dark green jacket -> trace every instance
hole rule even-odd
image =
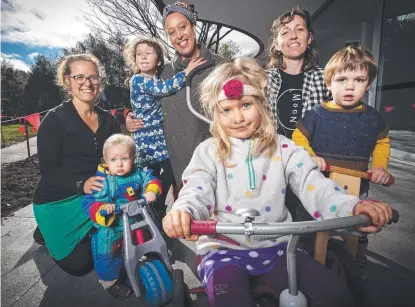
[[[197,118],[191,113],[186,104],[186,89],[184,88],[172,95],[162,99],[162,105],[164,121],[164,132],[171,163],[175,179],[178,184],[181,183],[183,171],[189,163],[194,151],[198,145],[210,136],[208,124]],[[194,108],[201,113],[201,109],[199,103],[199,96],[197,93],[197,89],[201,81],[203,81],[214,68],[214,67],[206,69],[195,76],[192,81],[191,100]],[[161,74],[161,78],[165,80],[170,78],[177,72],[173,67],[171,63],[167,63],[163,68]],[[219,64],[228,61],[218,55],[212,54],[211,60],[214,62],[215,66]]]

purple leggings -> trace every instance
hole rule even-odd
[[[286,257],[280,257],[276,260],[274,268],[264,275],[254,276],[250,276],[247,271],[242,268],[235,265],[228,265],[217,270],[211,277],[208,282],[206,289],[209,299],[211,307],[233,306],[244,307],[255,307],[254,299],[265,293],[271,293],[278,299],[279,295],[284,289],[288,288],[287,263]],[[344,279],[337,277],[335,273],[316,261],[308,255],[302,252],[297,252],[297,257],[298,285],[299,289],[307,298],[309,307],[350,307],[354,306],[352,295],[348,289]]]

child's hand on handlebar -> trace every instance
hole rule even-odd
[[[385,224],[389,222],[393,215],[392,210],[389,206],[381,202],[373,201],[361,201],[357,204],[356,204],[353,210],[353,215],[363,214],[361,213],[367,214],[371,218],[372,222],[371,226],[362,227],[358,228],[358,231],[371,233],[378,232]]]
[[[389,181],[390,177],[390,175],[384,168],[380,167],[372,167],[366,172],[371,173],[371,182],[375,183],[376,184],[386,185]]]
[[[189,63],[187,67],[184,71],[186,75],[186,76],[195,68],[201,65],[206,63],[208,61],[203,58],[195,58],[197,59],[192,59]]]
[[[325,159],[320,157],[311,155],[311,159],[316,163],[319,168],[320,171],[325,171],[326,169],[327,164],[326,163]]]
[[[147,203],[150,203],[155,201],[156,199],[156,194],[154,192],[150,191],[147,192],[143,194],[143,195],[146,200]]]
[[[106,211],[108,215],[115,214],[117,213],[115,209],[115,204],[103,204],[105,205],[101,206],[101,210],[105,210]]]
[[[179,209],[173,209],[164,217],[162,223],[164,232],[171,238],[184,238],[188,241],[197,241],[199,237],[198,235],[191,235],[191,227],[192,215],[185,210]]]

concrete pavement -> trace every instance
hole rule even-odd
[[[14,162],[22,160],[28,158],[27,145],[26,141],[24,141],[1,149],[1,164]],[[29,139],[30,154],[33,155],[37,154],[37,138],[36,136]]]
[[[407,131],[390,131],[389,135],[391,140],[391,157],[397,159],[410,162],[415,163],[415,132]]]

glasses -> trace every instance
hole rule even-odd
[[[91,75],[88,77],[85,76],[81,74],[82,75],[76,75],[74,76],[68,75],[68,77],[73,78],[76,83],[80,85],[81,85],[85,84],[88,79],[91,83],[91,84],[96,85],[100,84],[101,80],[101,78],[97,75]]]

